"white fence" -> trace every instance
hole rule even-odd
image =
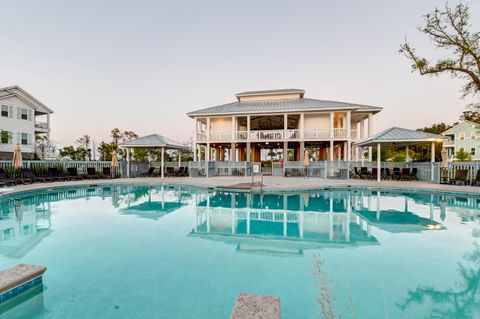
[[[204,177],[227,176],[249,176],[250,174],[251,164],[248,162],[242,162],[220,161],[200,161],[196,162],[189,162],[189,177]]]
[[[70,161],[48,160],[44,161],[24,160],[23,163],[23,168],[27,168],[31,169],[41,175],[46,174],[49,168],[57,168],[65,173],[67,169],[72,167],[77,168],[78,174],[87,174],[87,168],[95,168],[97,173],[102,173],[104,167],[108,167],[112,170],[111,161]],[[12,171],[13,169],[12,161],[0,161],[0,168],[1,168],[7,171]],[[118,167],[112,172],[116,175],[120,175],[122,170]]]

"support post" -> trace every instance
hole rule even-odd
[[[377,143],[377,181],[380,182],[381,180],[381,144],[379,143]]]
[[[410,162],[409,149],[409,145],[406,145],[405,153],[406,157],[406,163]]]
[[[161,152],[161,177],[163,180],[164,176],[164,157],[165,149],[166,148],[162,147]]]
[[[372,135],[373,128],[372,117],[372,113],[369,113],[368,116],[368,137],[371,137]],[[368,150],[369,156],[369,162],[372,162],[372,147],[370,146]]]
[[[129,148],[126,148],[127,156],[127,178],[130,178],[130,152]]]
[[[434,182],[434,172],[435,154],[435,142],[434,140],[431,144],[431,182]]]

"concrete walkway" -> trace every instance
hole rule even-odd
[[[349,180],[340,180],[316,178],[301,178],[293,177],[289,178],[281,177],[264,177],[262,191],[287,190],[309,190],[329,188],[361,187],[372,188],[388,188],[402,190],[431,190],[445,192],[456,192],[464,194],[480,194],[480,187],[448,185],[436,184],[424,182],[394,181],[383,181],[379,182],[375,181],[351,179]],[[25,191],[47,188],[78,185],[88,185],[119,184],[126,183],[135,184],[152,183],[188,185],[207,188],[221,188],[250,189],[251,178],[245,177],[225,177],[203,178],[169,178],[161,179],[157,177],[150,177],[146,178],[119,179],[105,180],[87,180],[67,182],[41,183],[8,187],[8,191],[3,190],[2,192],[8,194]],[[260,186],[254,186],[253,190],[260,190]],[[256,177],[254,182],[259,182],[260,178]]]

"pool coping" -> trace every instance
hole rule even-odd
[[[152,177],[143,178],[90,180],[44,183],[40,183],[12,186],[7,191],[0,193],[0,197],[4,197],[48,189],[62,189],[76,187],[91,187],[132,185],[179,186],[191,187],[208,190],[225,191],[242,193],[246,192],[259,193],[290,193],[324,191],[333,190],[352,190],[408,192],[448,195],[480,197],[480,187],[438,184],[419,182],[383,181],[348,180],[314,179],[274,177],[264,178],[264,186],[244,189],[229,187],[244,181],[250,182],[250,178],[241,177],[233,178],[235,177],[223,178],[219,177],[209,178],[167,178],[163,179]]]

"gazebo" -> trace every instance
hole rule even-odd
[[[186,147],[177,142],[174,141],[159,134],[153,134],[142,137],[119,144],[119,148],[120,147],[127,150],[127,162],[130,162],[130,150],[135,148],[142,149],[157,150],[161,150],[161,178],[164,178],[164,158],[166,150],[178,150],[185,149]],[[130,165],[127,165],[127,177],[130,177]],[[179,162],[181,161],[180,154],[179,155]]]
[[[381,181],[381,146],[406,146],[406,161],[409,161],[409,145],[431,144],[431,163],[435,162],[435,143],[450,139],[445,136],[418,131],[397,127],[393,127],[378,133],[355,144],[356,147],[377,147],[377,181]],[[434,169],[432,164],[431,175],[431,180],[434,181]]]

